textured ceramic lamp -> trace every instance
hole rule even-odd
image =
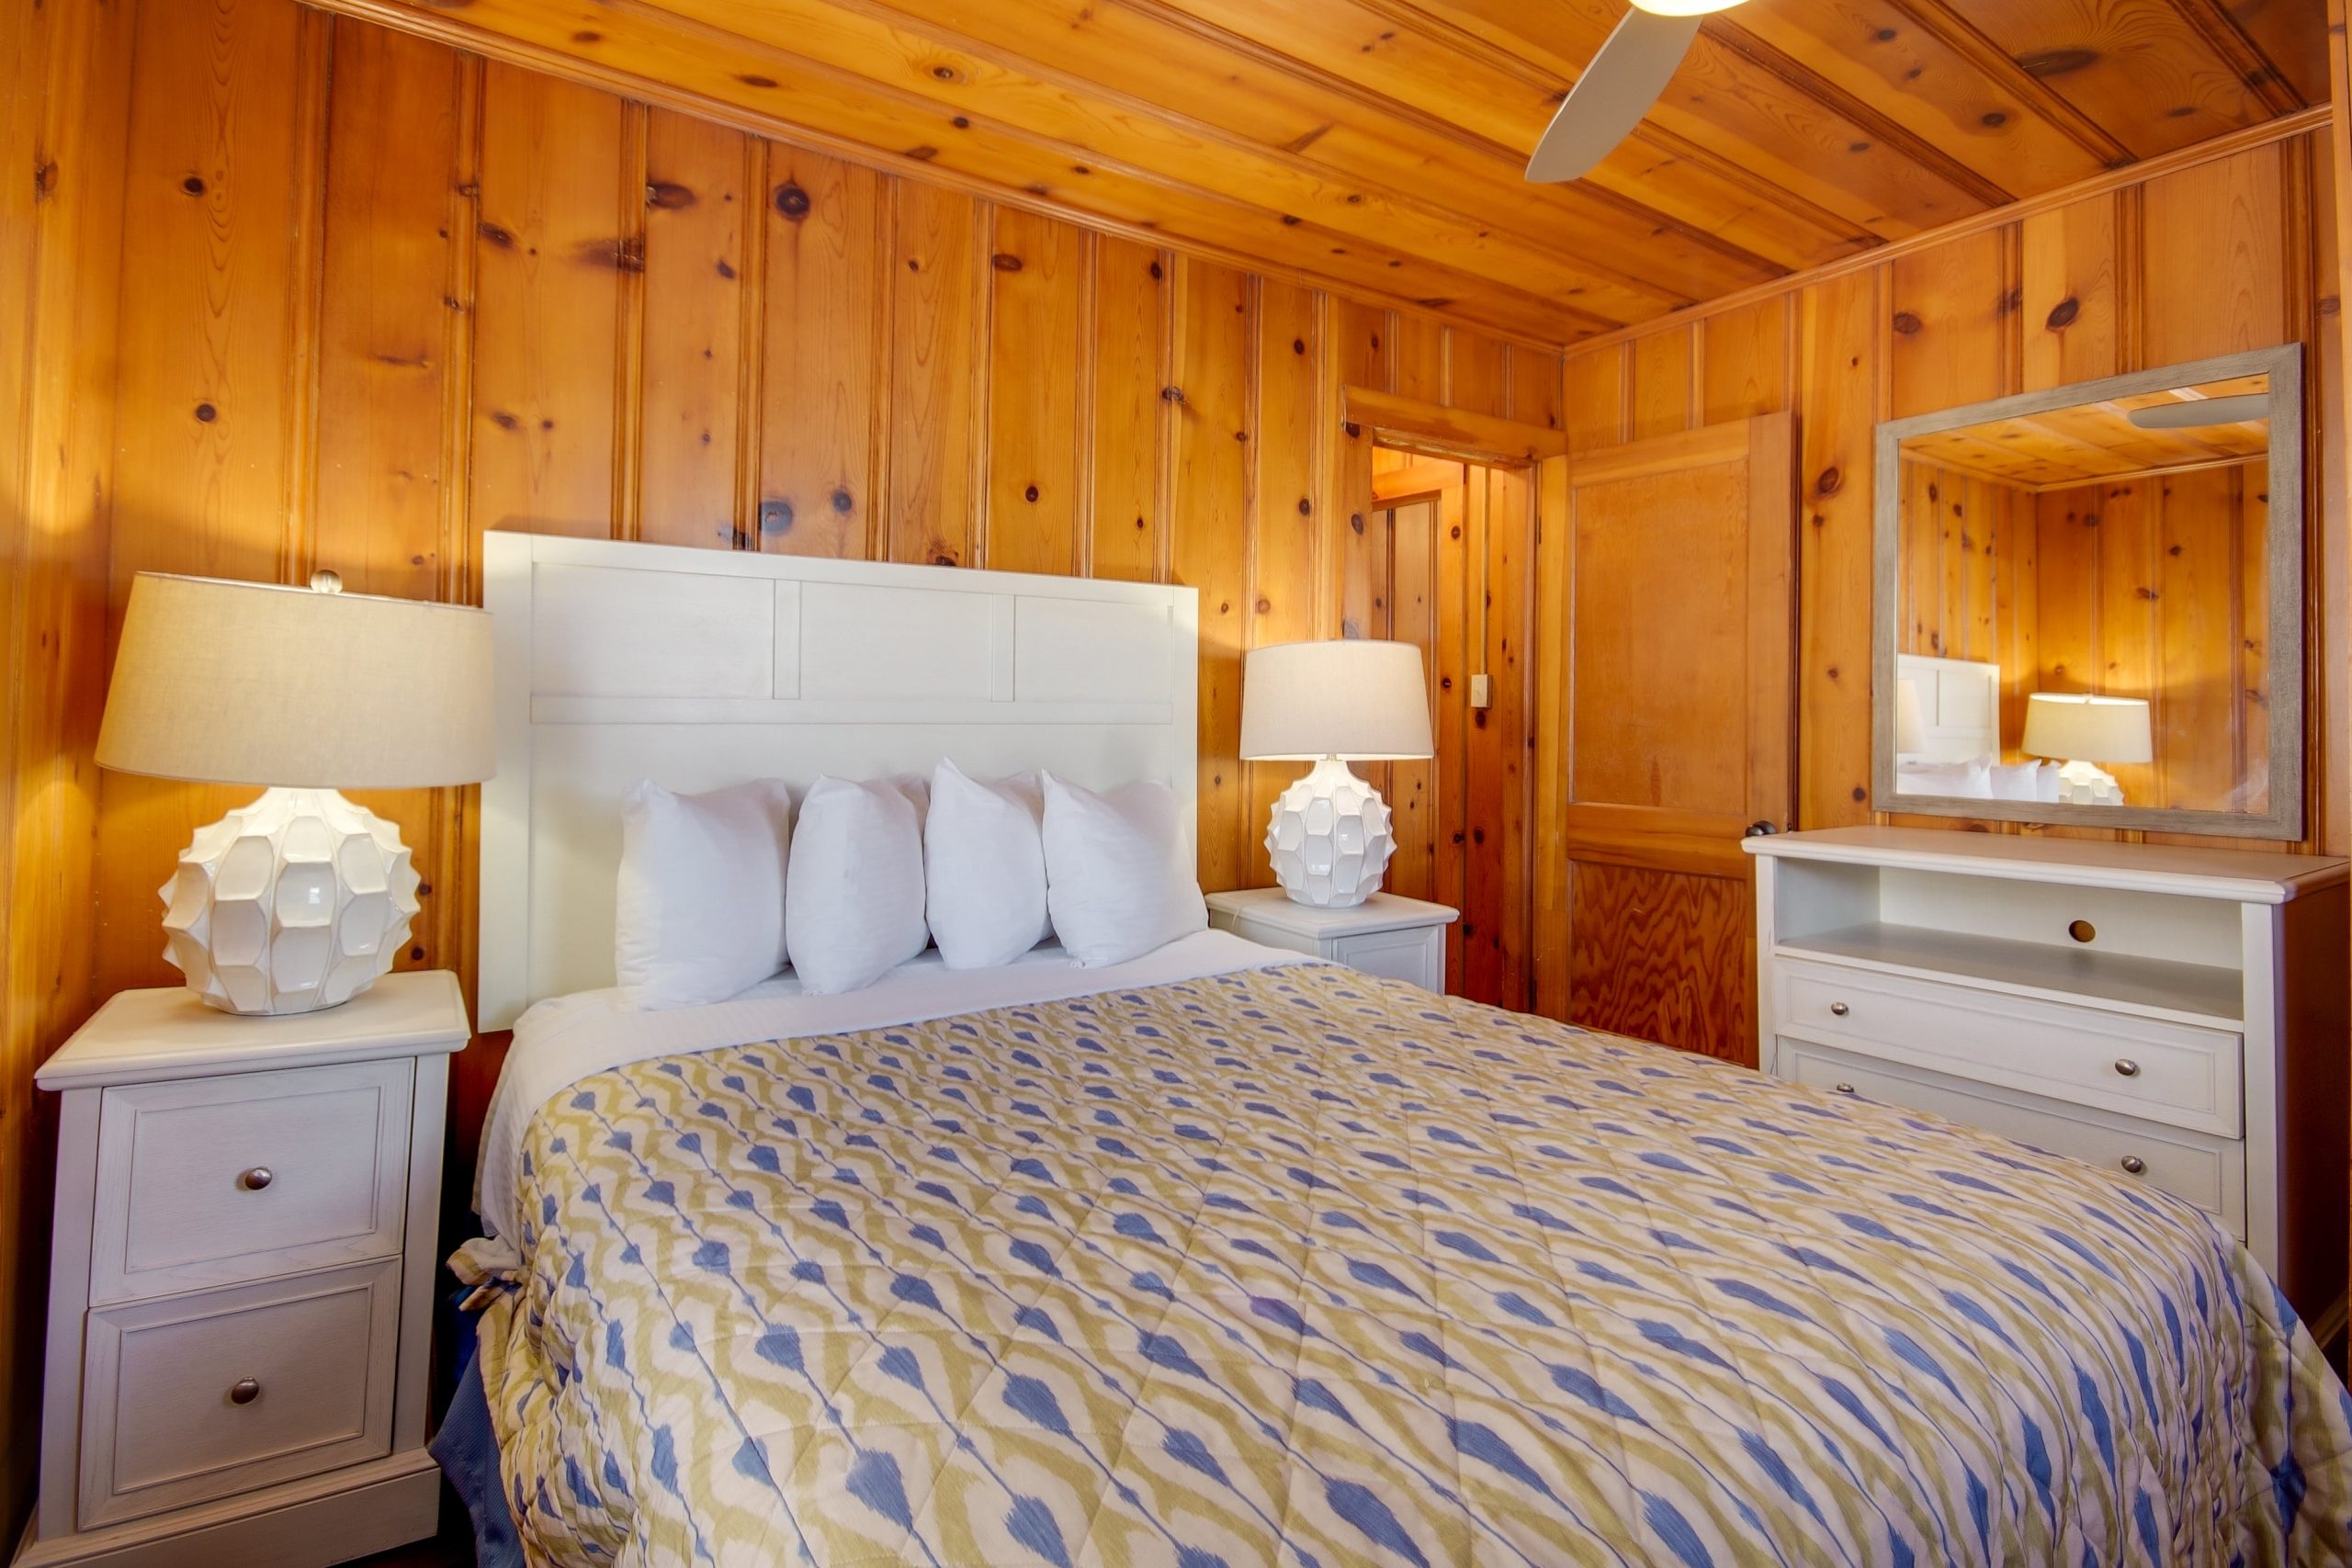
[[[2150,705],[2146,700],[2074,694],[2034,694],[2030,697],[2020,749],[2030,755],[2065,761],[2061,772],[2061,800],[2071,804],[2124,805],[2120,784],[2097,763],[2148,763],[2153,757]]]
[[[1378,886],[1395,848],[1389,808],[1374,788],[1349,770],[1347,761],[1421,759],[1433,754],[1429,704],[1419,649],[1408,643],[1348,639],[1281,645],[1252,650],[1247,655],[1240,751],[1245,760],[1313,761],[1315,767],[1276,799],[1265,840],[1277,880],[1294,901],[1317,908],[1349,908],[1362,904]]]
[[[179,780],[266,786],[258,800],[198,830],[163,894],[168,957],[208,1005],[241,1014],[293,1014],[341,1004],[386,974],[409,936],[419,880],[394,826],[336,793],[341,787],[406,788],[478,782],[493,773],[491,616],[478,608],[341,593],[332,573],[321,573],[310,589],[141,572],[133,581],[96,755],[103,768]]]

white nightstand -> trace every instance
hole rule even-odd
[[[1361,907],[1340,909],[1317,908],[1295,903],[1279,886],[1208,894],[1211,926],[1263,944],[1316,955],[1372,975],[1406,981],[1442,993],[1445,972],[1444,929],[1459,917],[1454,908],[1384,893],[1374,893]]]
[[[456,977],[443,971],[392,974],[343,1007],[305,1015],[251,1019],[212,1010],[178,987],[118,994],[39,1070],[38,1085],[62,1094],[39,1505],[19,1568],[102,1560],[110,1568],[316,1568],[431,1535],[436,1525],[439,1475],[424,1449],[447,1064],[471,1033]]]

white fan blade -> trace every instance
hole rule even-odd
[[[1625,140],[1661,95],[1700,31],[1701,17],[1661,17],[1636,7],[1622,20],[1566,97],[1532,154],[1525,176],[1532,183],[1555,183],[1581,178]]]
[[[2260,421],[2268,415],[2270,400],[2267,394],[2249,394],[2207,399],[2194,399],[2133,410],[2128,416],[2131,424],[2144,430],[2176,430]]]

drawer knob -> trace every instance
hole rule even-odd
[[[233,1384],[229,1391],[229,1397],[232,1403],[240,1405],[250,1404],[259,1397],[262,1388],[256,1380],[245,1377]]]
[[[1842,1001],[1831,1002],[1829,1010],[1834,1017],[1847,1017],[1850,1010],[1848,1004]]]
[[[2146,1168],[2145,1162],[2141,1156],[2132,1155],[2123,1156],[2120,1163],[2121,1167],[2126,1172],[2136,1176],[2143,1174]]]
[[[274,1179],[274,1173],[266,1167],[255,1167],[242,1173],[238,1179],[238,1186],[244,1190],[260,1191],[269,1187]]]
[[[1858,1092],[1854,1085],[1849,1082],[1841,1082],[1835,1085],[1835,1092],[1846,1095],[1853,1095]]]
[[[2142,1069],[2137,1062],[2129,1058],[2118,1059],[2114,1065],[2115,1071],[2120,1076],[2127,1078],[2138,1077]]]

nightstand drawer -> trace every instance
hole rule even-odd
[[[1341,937],[1329,943],[1329,958],[1366,975],[1408,982],[1432,991],[1443,990],[1443,928],[1408,930]]]
[[[401,1248],[413,1065],[399,1059],[109,1088],[103,1092],[99,1130],[99,1207],[94,1217],[90,1300],[103,1304],[397,1254]]]
[[[1780,1076],[1824,1090],[1928,1112],[2053,1154],[2085,1161],[2120,1180],[2137,1179],[2207,1212],[2230,1234],[2243,1241],[2245,1230],[2245,1156],[2243,1145],[2121,1117],[2109,1116],[1855,1056],[1785,1037],[1779,1042]]]
[[[389,1453],[398,1318],[399,1265],[388,1261],[92,1312],[88,1320],[78,1519],[81,1529],[120,1521],[311,1474]]]
[[[2231,1139],[2241,1134],[2241,1036],[2098,1009],[2047,1002],[1965,987],[1783,959],[1778,966],[1780,1026],[1862,1054]]]

